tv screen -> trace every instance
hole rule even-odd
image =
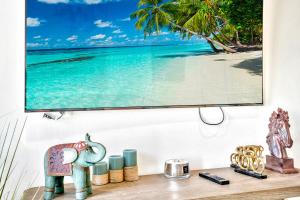
[[[26,66],[25,111],[45,111],[142,108],[169,107],[210,106],[235,105],[257,105],[263,103],[262,37],[263,27],[263,0],[125,0],[26,0]]]

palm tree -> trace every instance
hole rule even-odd
[[[177,0],[175,5],[177,6],[176,12],[174,12],[173,18],[176,24],[202,36],[204,38],[205,38],[212,47],[216,44],[216,45],[221,47],[225,50],[229,52],[235,52],[237,51],[227,46],[223,41],[225,41],[234,46],[224,34],[222,34],[222,25],[224,21],[219,12],[219,0]],[[191,32],[181,32],[183,36],[188,35],[188,36],[192,34]],[[213,36],[213,40],[211,37],[209,36]],[[222,37],[222,41],[220,38],[218,37]]]
[[[199,4],[200,0],[180,0],[164,3],[163,0],[140,0],[138,4],[138,10],[131,14],[130,18],[137,18],[135,25],[138,30],[144,30],[144,36],[150,35],[154,32],[159,33],[162,27],[167,27],[176,32],[178,31],[184,36],[182,37],[188,36],[189,37],[193,35],[206,39],[213,49],[213,50],[217,51],[216,45],[222,48],[226,51],[231,52],[235,52],[237,51],[227,46],[222,43],[211,38],[210,35],[214,32],[211,30],[216,30],[217,23],[214,18],[213,9],[209,5],[209,0],[201,0],[201,5]]]
[[[161,30],[162,27],[165,27],[170,25],[170,21],[171,17],[165,10],[167,6],[167,4],[163,4],[163,0],[140,0],[138,4],[138,6],[139,10],[136,11],[130,15],[130,19],[137,18],[137,20],[135,24],[136,29],[140,30],[144,28],[144,35],[145,37],[151,35],[154,31],[158,34]]]

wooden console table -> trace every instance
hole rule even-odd
[[[300,196],[300,173],[285,175],[267,170],[264,173],[268,175],[268,179],[260,180],[240,174],[234,172],[232,168],[222,168],[218,169],[200,170],[216,174],[230,180],[230,184],[222,186],[211,182],[198,176],[199,171],[192,171],[192,175],[189,179],[181,180],[171,180],[167,179],[162,175],[153,175],[141,176],[139,180],[135,182],[128,182],[109,184],[102,186],[93,186],[93,194],[87,199],[96,200],[132,200],[139,199],[153,200],[184,199],[206,199],[210,200],[223,199],[227,199],[236,200],[241,199],[245,200],[272,199],[282,199],[290,197]],[[43,193],[43,188],[40,188],[37,193],[37,188],[31,188],[24,192],[24,200],[42,199]],[[65,195],[58,196],[54,199],[61,200],[69,200],[74,199],[74,193],[73,184],[66,184],[65,189]]]

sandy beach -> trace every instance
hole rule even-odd
[[[172,90],[165,90],[161,103],[171,102],[174,105],[188,105],[211,104],[219,104],[262,103],[262,51],[251,51],[232,54],[221,53],[219,54],[181,57],[174,58],[170,63],[170,67],[163,71],[159,80],[154,81],[155,84],[153,90],[153,101],[161,99],[162,95],[161,93],[157,93],[154,91],[161,91],[154,88],[169,84],[178,85]],[[176,93],[176,99],[170,97],[174,96]]]

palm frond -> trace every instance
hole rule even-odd
[[[2,171],[3,170],[5,170],[5,173],[3,179],[1,177],[0,190],[0,199],[2,199],[5,191],[9,176],[10,176],[13,169],[14,169],[12,166],[15,160],[16,153],[18,149],[21,138],[23,134],[24,129],[27,121],[27,117],[26,117],[23,123],[20,133],[16,138],[14,136],[15,132],[15,128],[13,134],[13,136],[11,136],[17,140],[13,150],[12,155],[10,161],[6,163],[6,162],[4,163]],[[9,154],[9,152],[6,153]]]
[[[2,169],[0,177],[0,180],[2,180],[3,172],[4,174],[6,164],[9,154],[10,150],[14,137],[16,131],[17,123],[18,125],[18,120],[16,120],[16,121],[12,135],[10,141],[6,154],[4,161],[4,167]]]
[[[149,6],[157,4],[157,1],[155,0],[140,0],[138,3],[138,7]]]
[[[140,17],[135,24],[135,26],[137,30],[141,30],[144,26],[147,21],[147,19],[149,16],[149,15],[147,12],[146,14]]]
[[[24,168],[18,179],[16,183],[16,185],[14,189],[12,194],[11,199],[16,199],[16,195],[17,196],[21,181],[24,177],[26,173],[25,172],[24,174],[25,170]]]
[[[10,127],[10,121],[7,127],[6,132],[3,143],[2,142],[1,147],[2,145],[0,153],[0,158],[2,158],[2,155],[6,141],[7,137]]]

